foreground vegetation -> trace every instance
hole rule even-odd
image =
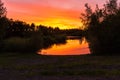
[[[119,76],[120,74],[120,60],[119,56],[93,56],[89,55],[73,56],[43,56],[35,54],[22,54],[24,55],[17,53],[18,54],[10,53],[4,53],[0,55],[0,79],[3,80],[24,80],[28,79],[31,80],[50,80],[50,79],[55,80],[57,79],[55,78],[60,78],[56,80],[65,80],[67,78],[71,80],[81,79],[84,80],[97,80],[95,79],[107,80],[105,79],[114,80],[112,79],[116,80],[120,78]]]

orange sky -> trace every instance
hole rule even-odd
[[[96,3],[102,4],[107,0],[98,1],[100,0],[23,0],[25,1],[21,0],[5,0],[3,1],[6,7],[8,12],[7,17],[12,18],[16,20],[20,20],[24,21],[28,23],[35,23],[37,25],[41,24],[44,25],[56,27],[60,27],[61,29],[70,28],[80,28],[80,26],[82,26],[81,20],[79,18],[82,11],[83,13],[84,9],[84,4],[87,2],[93,5],[98,4]]]

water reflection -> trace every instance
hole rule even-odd
[[[50,48],[44,49],[43,49],[39,52],[37,53],[44,55],[78,55],[89,54],[90,52],[88,47],[88,43],[86,42],[85,38],[80,39],[82,40],[78,39],[76,39],[70,40],[72,39],[67,40],[67,43],[65,44],[58,44],[60,45],[56,44],[52,45]]]

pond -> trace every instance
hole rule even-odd
[[[88,49],[88,44],[85,39],[79,40],[81,39],[68,39],[65,44],[55,44],[51,46],[51,47],[46,49],[42,49],[42,50],[38,52],[38,54],[45,55],[77,55],[90,54],[89,47]]]

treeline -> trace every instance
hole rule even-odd
[[[64,29],[66,30],[61,30],[61,33],[63,33],[68,36],[78,36],[82,37],[85,36],[84,31],[80,29]]]
[[[85,12],[87,13],[82,14],[82,18],[80,18],[84,21],[83,22],[86,27],[85,32],[86,30],[86,37],[88,41],[91,53],[94,54],[101,54],[99,55],[104,54],[104,55],[109,54],[119,54],[120,52],[119,47],[120,49],[120,6],[117,2],[117,0],[111,0],[107,1],[104,5],[103,8],[99,8],[98,4],[97,6],[96,4],[96,8],[94,12],[88,4],[85,4],[86,9]]]

